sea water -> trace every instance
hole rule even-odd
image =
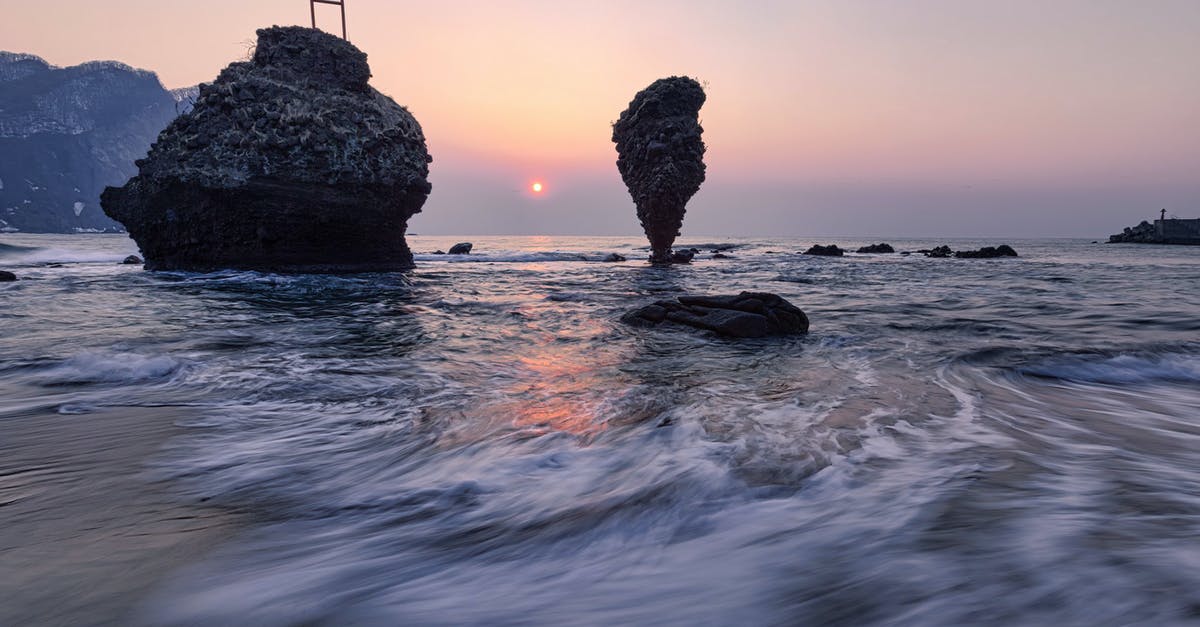
[[[890,241],[898,250],[1012,244],[1020,259],[964,260],[895,255],[804,256],[796,253],[814,243],[868,244],[848,238],[746,239],[682,238],[702,251],[691,265],[653,267],[639,238],[477,237],[471,256],[430,255],[464,238],[411,237],[419,267],[409,273],[326,276],[246,272],[152,273],[117,263],[137,248],[124,236],[5,236],[0,241],[0,265],[24,280],[0,285],[0,419],[42,405],[79,420],[100,409],[149,406],[170,410],[185,431],[147,463],[149,479],[166,481],[181,502],[225,508],[245,522],[233,540],[175,574],[138,601],[140,621],[155,625],[434,624],[559,624],[728,625],[749,624],[1174,624],[1200,620],[1200,248],[1098,244],[1075,240]],[[729,340],[686,329],[626,327],[619,315],[658,298],[743,291],[775,291],[806,311],[813,325],[807,337]],[[600,262],[611,251],[630,257],[627,263]]]

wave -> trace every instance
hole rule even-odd
[[[63,248],[41,248],[6,245],[0,244],[0,257],[4,257],[15,263],[25,265],[80,263],[119,263],[134,251],[118,252],[111,252],[92,250],[83,250]]]
[[[423,262],[480,263],[518,263],[557,262],[602,261],[609,254],[596,252],[588,253],[571,253],[554,251],[555,252],[518,252],[474,253],[463,255],[435,254],[415,254],[413,260]]]
[[[35,379],[43,385],[73,385],[97,383],[127,383],[140,382],[171,377],[182,369],[183,363],[177,359],[164,355],[150,356],[133,353],[85,352],[71,357],[39,374]]]
[[[1200,354],[1123,354],[1108,356],[1078,357],[1066,359],[1059,359],[1019,369],[1022,373],[1036,377],[1078,382],[1115,385],[1158,382],[1177,383],[1200,383]]]

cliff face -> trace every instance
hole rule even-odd
[[[420,125],[407,110],[370,87],[366,55],[344,40],[316,30],[297,27],[274,27],[260,30],[254,60],[230,64],[212,84],[201,85],[192,109],[165,129],[144,160],[138,161],[138,174],[123,187],[107,189],[102,200],[105,212],[125,225],[145,254],[148,269],[248,268],[287,271],[350,272],[410,268],[413,260],[404,239],[407,220],[420,210],[431,188],[427,181],[429,157]]]
[[[671,247],[681,228],[687,203],[698,190],[705,177],[703,130],[698,121],[698,114],[706,99],[702,86],[690,77],[671,77],[658,80],[637,94],[615,124],[612,137],[618,152],[617,166],[637,208],[637,214],[651,245],[651,262],[665,262],[671,260]]]
[[[153,74],[113,62],[95,62],[59,69],[32,55],[0,52],[0,231],[69,232],[120,229],[119,225],[101,212],[98,199],[105,186],[122,182],[135,172],[134,160],[144,155],[156,135],[176,114],[176,101]]]

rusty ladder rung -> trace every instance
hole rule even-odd
[[[341,10],[342,32],[343,39],[348,40],[347,34],[345,8],[345,0],[310,0],[310,10],[312,22],[312,28],[317,29],[316,15],[316,11],[315,7],[317,3],[339,6]]]

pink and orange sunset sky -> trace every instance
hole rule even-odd
[[[636,92],[658,77],[684,73],[706,82],[709,99],[701,113],[708,150],[708,180],[689,206],[684,235],[1104,236],[1166,209],[1182,217],[1200,217],[1200,3],[1194,0],[1106,1],[703,1],[443,1],[347,0],[350,39],[369,55],[376,87],[410,108],[425,129],[431,152],[433,195],[409,228],[418,233],[635,234],[641,231],[615,166],[609,127]],[[168,88],[210,81],[227,62],[243,58],[258,26],[309,23],[308,0],[212,0],[208,2],[1,0],[0,49],[37,54],[58,65],[110,58],[157,72]],[[321,26],[338,29],[336,8],[319,7]],[[528,191],[535,178],[547,184],[542,195]]]

